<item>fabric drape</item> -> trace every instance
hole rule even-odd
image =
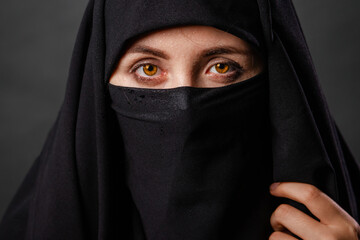
[[[270,141],[272,164],[271,169],[274,181],[292,181],[310,183],[326,193],[359,222],[360,182],[360,167],[349,150],[329,111],[316,74],[293,4],[290,0],[244,0],[236,1],[182,0],[178,1],[152,0],[136,0],[132,1],[118,0],[90,0],[84,14],[74,49],[63,102],[56,120],[48,134],[43,148],[17,192],[7,210],[0,225],[0,239],[20,240],[59,239],[141,239],[139,218],[132,218],[136,206],[125,180],[126,169],[121,128],[118,123],[116,113],[111,107],[111,100],[108,88],[108,80],[118,61],[126,44],[133,38],[156,29],[185,25],[206,25],[215,27],[244,39],[261,50],[266,58],[267,65],[269,125],[271,137]],[[305,211],[305,207],[282,198],[279,202],[287,202]],[[258,213],[264,216],[270,213],[271,209]],[[182,239],[174,236],[168,239]],[[260,174],[258,181],[264,180]],[[258,225],[253,228],[264,228]]]

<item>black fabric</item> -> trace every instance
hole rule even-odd
[[[219,88],[205,88],[183,87],[171,89],[149,89],[122,87],[109,84],[110,95],[113,101],[112,106],[117,113],[124,143],[126,168],[126,180],[142,223],[137,226],[145,232],[141,239],[266,239],[271,233],[269,219],[273,208],[268,191],[269,186],[272,182],[272,169],[268,104],[267,75],[263,73],[245,81]]]
[[[260,221],[249,227],[266,233],[268,226],[263,224],[277,203],[268,193],[269,175],[276,181],[294,181],[310,183],[318,187],[332,198],[359,222],[360,168],[350,152],[327,108],[296,13],[290,0],[207,1],[203,0],[155,1],[91,0],[86,9],[74,49],[64,100],[55,123],[50,131],[42,150],[6,212],[0,226],[0,239],[143,239],[145,234],[152,234],[159,239],[183,239],[170,231],[172,226],[188,231],[187,239],[205,239],[206,230],[189,231],[186,221],[178,221],[185,214],[175,209],[171,212],[166,230],[150,233],[142,229],[142,212],[128,186],[126,154],[122,137],[127,130],[120,126],[117,117],[117,112],[112,109],[108,83],[109,77],[119,59],[126,44],[135,37],[155,29],[190,24],[209,25],[231,33],[248,41],[260,49],[266,57],[268,71],[266,77],[268,84],[268,119],[262,127],[269,123],[269,147],[271,151],[271,167],[253,166],[258,174],[252,178],[247,178],[249,184],[258,184],[259,188],[250,197],[238,192],[233,193],[241,202],[232,204],[239,211],[244,208],[253,214],[252,222]],[[180,183],[171,189],[186,202],[190,197],[194,202],[203,200],[203,195],[186,197],[186,193],[196,191],[189,182],[185,190]],[[227,229],[225,235],[217,238],[237,238],[232,229],[238,222],[218,227],[218,229]],[[180,182],[193,180],[197,184],[196,174],[189,169],[183,168],[183,172],[196,179],[183,178]],[[243,231],[249,233],[248,239],[265,239],[250,229]],[[259,202],[249,202],[252,196],[259,201],[265,201],[264,210],[259,207]],[[239,175],[222,175],[229,178],[243,177]],[[263,145],[263,135],[258,136],[259,144]],[[241,215],[236,220],[246,225]],[[292,202],[290,203],[305,211],[304,207]],[[215,218],[212,214],[205,222]],[[278,202],[288,202],[285,198]],[[202,158],[200,163],[207,165]]]

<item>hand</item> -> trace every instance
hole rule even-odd
[[[306,183],[290,182],[283,182],[279,183],[273,183],[270,187],[270,193],[275,196],[288,198],[304,204],[310,211],[315,216],[320,220],[320,222],[294,207],[287,204],[280,204],[273,213],[270,220],[271,225],[274,231],[269,238],[271,240],[295,240],[296,238],[291,236],[290,232],[305,240],[360,240],[360,226],[352,217],[327,195],[314,186]]]

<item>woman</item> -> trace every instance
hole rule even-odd
[[[0,228],[0,237],[6,239],[261,239],[293,239],[297,236],[304,239],[357,239],[359,215],[359,170],[328,112],[291,2],[261,1],[236,1],[218,2],[184,1],[173,3],[162,1],[131,2],[110,0],[106,1],[90,1],[86,11],[75,48],[64,103],[42,151],[8,209]],[[272,185],[271,196],[267,188],[273,181],[282,183]]]

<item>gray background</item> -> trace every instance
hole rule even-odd
[[[63,98],[72,49],[74,44],[76,35],[87,1],[83,0],[13,0],[0,2],[0,158],[0,219],[11,200],[29,168],[40,152],[46,136],[55,119]],[[317,69],[330,109],[356,158],[360,161],[360,110],[358,106],[360,102],[360,56],[360,1],[356,0],[307,0],[294,0],[295,5]]]

